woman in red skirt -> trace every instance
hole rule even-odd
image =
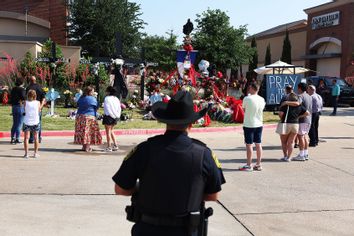
[[[92,87],[88,86],[88,87],[84,89],[84,93],[77,102],[78,108],[75,125],[75,129],[74,144],[82,144],[82,150],[88,152],[92,151],[91,145],[98,145],[102,144],[102,138],[99,127],[96,117],[96,113],[98,108],[98,104],[96,99],[94,96],[93,98],[94,90]]]

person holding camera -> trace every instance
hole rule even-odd
[[[38,148],[39,150],[39,142],[40,120],[40,112],[42,108],[42,104],[37,100],[36,101],[37,95],[35,90],[29,90],[27,94],[27,99],[24,103],[24,123],[23,127],[24,135],[24,145],[25,153],[24,158],[28,159],[29,158],[29,154],[28,153],[29,149],[28,144],[29,146],[30,133],[34,134],[33,135],[34,147],[34,153],[33,157],[35,158],[39,157]]]
[[[29,83],[26,89],[26,91],[27,95],[30,90],[34,90],[36,93],[36,100],[40,102],[40,104],[41,108],[46,104],[45,93],[42,86],[38,84],[35,76],[31,76],[29,79]],[[38,138],[40,144],[42,140],[41,132],[42,128],[42,108],[39,114],[39,123]],[[34,135],[32,131],[30,134],[29,143],[34,143]]]
[[[152,107],[152,113],[157,120],[166,124],[166,132],[162,135],[155,136],[136,146],[125,158],[120,168],[112,178],[115,183],[115,191],[117,195],[132,196],[132,206],[127,207],[128,219],[135,222],[131,232],[133,236],[151,235],[158,236],[184,236],[197,235],[204,218],[203,205],[204,201],[216,201],[222,185],[225,181],[220,165],[215,155],[205,144],[198,140],[190,138],[188,134],[192,124],[206,114],[207,108],[195,113],[193,109],[193,100],[191,94],[186,91],[178,91],[167,104],[163,102],[156,102]]]
[[[119,99],[115,96],[117,92],[115,88],[112,86],[108,86],[106,90],[107,97],[106,95],[103,106],[104,108],[104,114],[103,118],[102,123],[105,127],[107,142],[107,147],[104,152],[109,152],[116,151],[118,150],[118,146],[116,140],[113,130],[115,125],[116,125],[118,120],[120,119],[121,113],[121,105]],[[113,145],[111,146],[112,141]]]

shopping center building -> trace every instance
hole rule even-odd
[[[336,0],[328,3],[303,10],[308,16],[308,20],[301,20],[281,25],[251,36],[250,39],[256,37],[257,48],[259,61],[259,66],[264,66],[265,55],[268,44],[270,44],[272,61],[273,63],[281,58],[283,41],[287,30],[288,30],[292,48],[292,64],[305,67],[313,70],[312,75],[336,76],[344,78],[354,76],[354,0]],[[242,71],[247,71],[248,67],[246,64]]]
[[[1,0],[0,9],[0,57],[4,57],[4,54],[8,55],[17,61],[22,59],[27,51],[31,52],[32,56],[37,57],[39,52],[41,52],[43,44],[46,40],[50,39],[60,45],[65,58],[70,59],[70,63],[74,65],[79,63],[81,47],[68,46],[67,28],[68,8],[70,1],[66,0]]]

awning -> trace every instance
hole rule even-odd
[[[266,66],[260,67],[254,70],[257,74],[295,74],[304,73],[310,71],[309,69],[304,68],[301,66],[297,66],[286,63],[279,60],[279,61],[276,62],[272,64]]]
[[[328,53],[326,54],[313,54],[305,55],[301,58],[306,59],[318,59],[333,58],[337,58],[342,56],[342,54],[340,53]]]

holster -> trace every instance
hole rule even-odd
[[[140,221],[141,217],[141,213],[138,208],[137,205],[137,193],[134,193],[131,198],[131,204],[130,206],[126,206],[125,210],[127,215],[127,220],[135,223]]]
[[[188,224],[187,224],[189,235],[193,235],[193,233],[197,232],[202,221],[202,219],[201,212],[197,211],[199,212],[193,212],[189,213],[188,220]]]

